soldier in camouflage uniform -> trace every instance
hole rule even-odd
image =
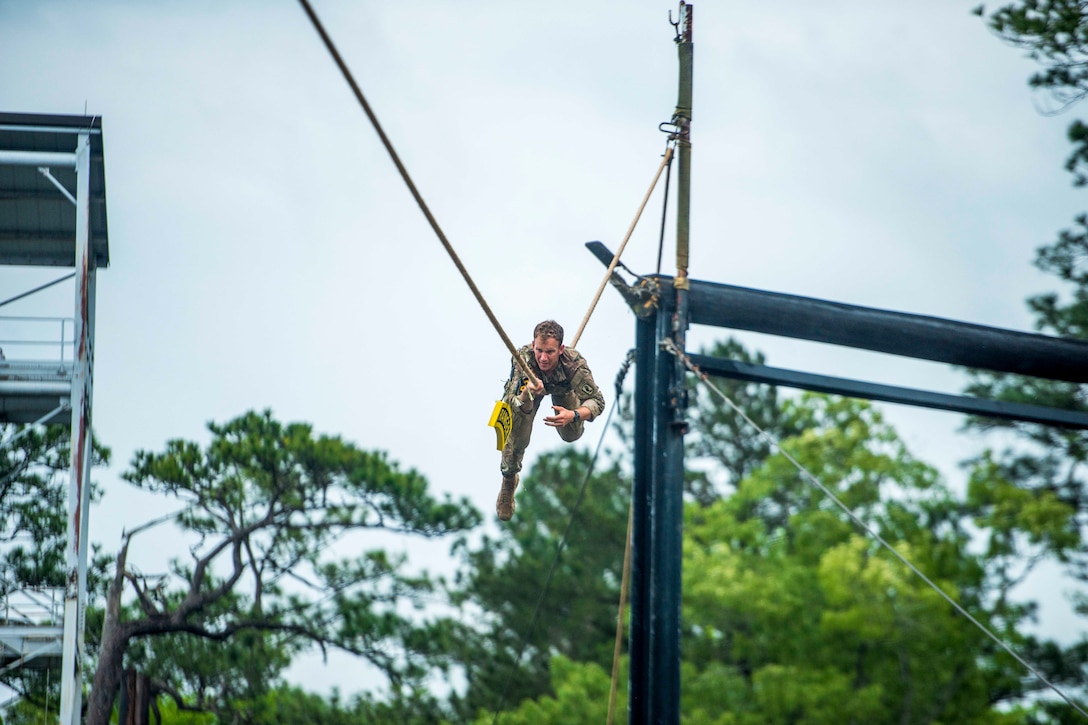
[[[514,495],[518,484],[524,451],[528,445],[536,412],[544,395],[551,395],[553,414],[544,418],[545,424],[556,428],[563,441],[572,442],[582,437],[584,422],[594,420],[604,409],[605,401],[584,358],[576,350],[563,346],[563,329],[556,321],[548,320],[535,326],[533,345],[524,346],[517,352],[540,382],[535,389],[524,376],[519,366],[513,360],[510,377],[505,386],[503,399],[511,408],[513,415],[511,432],[503,450],[501,459],[502,485],[496,504],[497,515],[503,521],[511,520],[515,507]]]

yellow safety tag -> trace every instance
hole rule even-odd
[[[505,401],[496,401],[495,406],[491,415],[488,425],[495,428],[497,445],[497,450],[502,451],[511,432],[512,428],[512,412],[510,407]]]

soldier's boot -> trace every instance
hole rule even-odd
[[[515,500],[515,492],[519,482],[519,474],[515,474],[503,475],[502,484],[496,503],[496,510],[499,520],[508,521],[512,518],[516,507]]]

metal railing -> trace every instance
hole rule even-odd
[[[45,348],[49,357],[43,358],[48,361],[57,360],[64,362],[74,360],[74,334],[75,326],[73,317],[21,316],[0,316],[0,360],[9,359],[44,360],[41,356],[33,352]]]
[[[56,587],[33,587],[5,589],[0,591],[0,626],[30,626],[37,627],[57,624],[63,622],[64,589]]]

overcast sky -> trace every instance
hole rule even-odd
[[[121,528],[143,522],[157,503],[135,497],[119,477],[137,449],[160,450],[168,438],[206,439],[205,423],[268,407],[282,421],[305,421],[424,472],[436,493],[468,496],[492,519],[500,459],[487,420],[509,368],[509,355],[419,211],[300,5],[294,1],[82,2],[0,0],[0,111],[102,116],[111,266],[98,274],[94,431],[115,453],[112,469],[96,474],[107,494],[91,518],[92,539],[116,551]],[[783,0],[775,3],[696,3],[690,275],[694,278],[1020,330],[1031,329],[1024,298],[1057,286],[1030,266],[1035,248],[1054,239],[1085,203],[1063,170],[1069,116],[1047,117],[1025,83],[1033,64],[992,36],[970,9],[978,0],[888,2]],[[676,101],[677,63],[668,2],[642,0],[530,3],[488,1],[313,2],[316,9],[445,232],[510,337],[526,344],[536,321],[555,317],[574,335],[605,270],[582,246],[595,238],[616,249],[653,177],[666,142],[656,126],[670,118]],[[777,366],[904,386],[958,392],[964,379],[944,366],[739,333]],[[963,481],[955,464],[976,448],[972,439],[957,435],[959,415],[882,406],[918,457],[938,465],[952,484]],[[634,340],[634,317],[608,289],[579,344],[611,403],[613,377]],[[657,191],[623,258],[633,270],[651,273],[656,265],[661,196]],[[71,314],[71,285],[5,309],[3,314]],[[0,269],[0,298],[60,276],[59,270]],[[360,684],[349,675],[312,664],[297,676],[308,686]],[[1044,627],[1061,630],[1062,582],[1042,588]],[[540,424],[527,463],[560,440]],[[726,336],[726,331],[694,328],[689,349]],[[675,270],[671,218],[663,272]],[[594,446],[603,426],[590,426],[581,446]]]

